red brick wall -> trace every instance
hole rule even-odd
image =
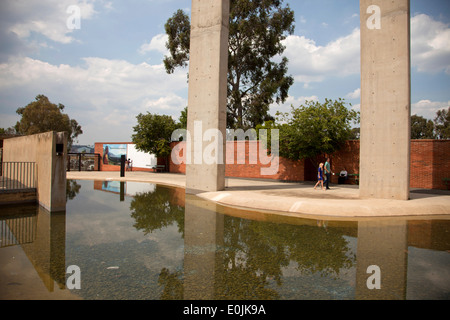
[[[442,180],[443,177],[450,178],[450,140],[411,140],[411,149],[410,186],[414,188],[439,189],[447,189]],[[245,164],[237,164],[237,157],[239,150],[237,146],[243,142],[234,142],[234,164],[226,164],[225,175],[230,177],[263,178],[287,181],[314,181],[316,176],[317,167],[320,162],[325,162],[325,156],[309,159],[302,161],[294,161],[282,158],[280,158],[278,173],[272,175],[262,176],[260,172],[262,166],[258,158],[257,164],[249,164],[249,143],[245,143]],[[352,140],[346,142],[342,149],[336,152],[330,156],[331,160],[332,169],[337,175],[344,167],[350,174],[359,174],[359,169],[360,151],[359,144],[359,140]],[[185,164],[176,165],[170,158],[170,172],[185,173]],[[230,145],[232,142],[227,142],[227,159],[233,156]],[[338,175],[332,176],[332,183],[337,183]],[[174,147],[180,143],[173,143]],[[347,182],[354,183],[354,179]],[[180,142],[182,147],[185,142]],[[181,159],[185,156],[181,153]]]
[[[410,171],[411,187],[434,189],[447,189],[441,178],[450,178],[450,167],[449,163],[450,159],[450,140],[411,140],[411,164]]]
[[[332,172],[336,174],[331,176],[331,183],[338,183],[338,176],[340,172],[344,169],[350,174],[359,174],[359,157],[360,155],[359,140],[348,140],[340,150],[331,155],[330,154],[330,159]],[[317,169],[320,162],[325,163],[328,155],[323,155],[313,158],[305,160],[305,181],[315,181],[317,176]],[[347,184],[357,184],[353,177],[345,182]]]
[[[338,183],[338,174],[345,168],[349,174],[359,174],[360,148],[359,140],[351,140],[346,142],[343,148],[331,155],[330,159],[332,167],[332,171],[337,174],[331,177],[331,183]],[[355,183],[353,179],[349,179],[348,182]]]
[[[227,140],[226,155],[225,175],[229,177],[254,178],[261,178],[288,181],[304,181],[304,161],[294,161],[278,157],[279,160],[278,169],[275,174],[267,175],[261,175],[261,168],[270,168],[270,163],[266,164],[262,164],[259,154],[259,142],[251,141],[246,143],[237,141],[233,142]],[[173,142],[172,149],[176,148],[173,156],[175,163],[170,157],[170,172],[177,173],[185,173],[186,169],[184,152],[185,142]],[[263,151],[266,152],[265,148]]]

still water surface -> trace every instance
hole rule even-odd
[[[303,219],[222,207],[189,195],[181,189],[145,183],[127,182],[69,180],[66,213],[50,214],[35,206],[2,207],[0,217],[0,299],[149,299],[154,300],[177,299],[335,299],[339,300],[372,299],[437,299],[446,300],[450,298],[450,222],[449,217],[430,220],[424,219],[364,219],[349,221]],[[75,283],[68,268],[73,265],[78,266],[80,289],[68,289],[68,282]],[[370,271],[370,266],[377,266],[380,272]],[[368,289],[377,283],[381,289]]]

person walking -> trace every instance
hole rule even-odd
[[[329,187],[329,183],[331,176],[331,171],[330,158],[328,157],[325,163],[324,167],[324,171],[326,178],[326,184],[325,182],[326,189],[330,189]]]
[[[317,178],[317,182],[315,186],[314,187],[315,190],[317,186],[320,182],[321,186],[321,189],[324,190],[323,181],[323,163],[320,163],[318,169]]]

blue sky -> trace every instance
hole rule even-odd
[[[137,114],[147,112],[172,115],[176,120],[187,103],[187,69],[180,69],[170,75],[166,74],[161,60],[166,53],[164,23],[179,8],[190,14],[191,0],[31,0],[1,0],[0,5],[0,127],[11,127],[19,118],[15,111],[33,101],[36,95],[45,94],[53,103],[63,103],[66,107],[65,112],[78,121],[84,132],[79,138],[79,144],[93,144],[97,142],[130,142]],[[360,109],[359,0],[285,0],[295,12],[295,33],[287,38],[285,55],[289,60],[289,72],[295,80],[285,104],[271,106],[271,113],[289,110],[291,104],[298,106],[306,100],[318,100],[344,98],[356,109]],[[411,88],[412,113],[433,119],[437,110],[450,107],[450,0],[411,0]],[[73,5],[81,9],[80,29],[71,29],[66,26],[71,13],[66,10]]]

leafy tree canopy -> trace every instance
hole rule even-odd
[[[434,129],[434,125],[433,121],[425,119],[424,117],[415,115],[411,115],[411,139],[435,139]]]
[[[172,117],[167,115],[158,115],[147,112],[147,114],[140,114],[136,117],[138,124],[133,129],[135,133],[132,136],[132,140],[138,150],[154,154],[157,157],[166,157],[170,155],[171,150],[170,145],[172,132],[178,127]]]
[[[21,116],[21,120],[16,123],[15,128],[16,132],[19,134],[29,135],[51,131],[63,132],[64,131],[68,133],[68,150],[70,147],[78,136],[83,133],[81,127],[76,120],[72,119],[66,114],[63,113],[65,106],[61,104],[56,105],[56,104],[50,102],[48,98],[44,95],[41,94],[36,96],[35,100],[24,107],[19,108],[15,111]]]
[[[8,128],[0,128],[0,135],[15,135],[16,133],[16,131],[14,127],[10,127]]]
[[[187,129],[187,107],[185,107],[181,112],[179,119],[179,127],[182,128]]]
[[[345,141],[349,139],[352,135],[352,123],[359,123],[359,112],[347,108],[343,99],[334,100],[326,99],[324,103],[316,101],[306,101],[305,104],[298,107],[291,106],[291,113],[277,113],[278,128],[280,129],[280,155],[290,159],[300,159],[311,158],[321,154],[331,154],[339,149]]]
[[[450,106],[447,110],[443,109],[442,110],[438,110],[436,116],[434,120],[436,133],[437,138],[442,139],[450,139]]]

